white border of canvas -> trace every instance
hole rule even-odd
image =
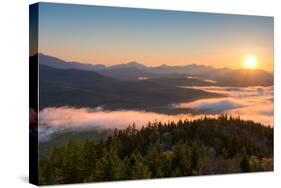
[[[0,8],[0,44],[1,48],[0,63],[0,84],[1,88],[0,97],[1,119],[0,142],[0,187],[32,187],[28,182],[28,53],[28,5],[38,1],[16,0],[2,0]],[[121,182],[97,183],[67,185],[67,187],[93,187],[106,188],[113,187],[117,188],[132,187],[136,188],[141,187],[194,187],[198,188],[203,187],[213,188],[225,187],[234,188],[241,187],[278,187],[281,177],[280,154],[281,132],[278,122],[281,122],[281,104],[280,100],[281,92],[280,86],[281,82],[280,69],[281,41],[281,20],[280,1],[276,0],[237,0],[233,1],[225,0],[52,0],[45,1],[46,2],[72,3],[129,7],[148,8],[174,10],[181,10],[201,12],[228,13],[236,14],[274,16],[275,26],[275,114],[275,146],[274,150],[275,158],[275,168],[274,172],[231,175],[201,176],[197,177],[175,178],[152,180],[126,181]]]

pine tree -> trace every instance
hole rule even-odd
[[[146,158],[146,163],[147,163],[149,168],[151,172],[151,176],[155,178],[163,177],[164,175],[163,171],[162,170],[162,154],[161,156],[162,151],[162,147],[163,147],[159,140],[153,145],[152,145],[148,151]]]
[[[242,158],[240,164],[241,170],[244,172],[250,172],[251,170],[250,168],[249,157],[247,153],[245,148],[243,148],[242,153]]]
[[[150,173],[148,168],[144,163],[143,159],[139,153],[132,153],[128,159],[127,157],[124,161],[125,167],[125,174],[124,179],[145,179],[150,178]]]

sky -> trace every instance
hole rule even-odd
[[[39,8],[39,52],[69,61],[77,61],[84,63],[111,65],[135,61],[148,66],[158,66],[163,64],[172,65],[182,65],[195,64],[210,65],[216,67],[243,68],[245,58],[250,55],[255,57],[257,61],[257,68],[269,71],[273,71],[273,18],[260,16],[248,16],[207,13],[200,13],[181,11],[169,11],[146,9],[139,9],[95,6],[63,4],[40,3]]]

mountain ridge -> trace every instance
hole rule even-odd
[[[173,76],[174,75],[193,76],[199,78],[203,80],[212,80],[216,82],[220,85],[243,86],[255,86],[259,85],[264,86],[273,85],[273,74],[263,70],[255,69],[257,70],[243,69],[219,68],[215,68],[209,65],[190,64],[182,66],[177,65],[173,66],[163,64],[163,65],[152,67],[146,66],[135,61],[132,61],[128,63],[112,65],[113,66],[107,66],[100,64],[85,64],[78,62],[71,61],[69,62],[47,55],[40,53],[38,54],[39,60],[39,64],[41,64],[60,69],[74,69],[97,72],[103,75],[108,76],[122,80],[129,80],[150,79]]]
[[[105,69],[113,69],[123,67],[134,67],[141,68],[154,69],[173,68],[205,68],[219,70],[231,70],[235,71],[242,70],[249,70],[251,69],[245,69],[241,68],[237,69],[228,68],[226,67],[218,68],[208,65],[199,64],[191,63],[193,64],[177,65],[171,65],[163,64],[156,66],[147,66],[138,62],[139,61],[130,61],[126,63],[122,63],[109,66],[108,66],[101,64],[84,63],[76,61],[66,61],[60,58],[55,57],[50,55],[47,55],[42,53],[38,53],[39,59],[41,58],[45,58],[45,57],[54,59],[54,60],[63,62],[67,64],[74,65],[78,64],[87,66],[100,67],[100,69],[104,68]],[[251,71],[262,71],[271,74],[271,72],[259,69],[251,70]],[[43,60],[43,64],[47,63],[44,61],[47,59],[40,59]],[[51,66],[55,66],[53,65],[48,65]],[[49,60],[48,63],[50,62]],[[57,68],[59,67],[54,67]]]

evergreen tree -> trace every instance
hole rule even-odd
[[[158,122],[150,123],[139,130],[133,125],[123,130],[114,130],[111,135],[98,140],[70,139],[64,143],[50,148],[47,154],[40,159],[39,166],[39,184],[45,184],[70,183],[100,181],[170,177],[207,174],[228,173],[259,171],[266,171],[273,170],[273,129],[250,121],[244,121],[238,118],[230,117],[223,115],[217,119],[205,117],[197,120],[164,123]]]
[[[245,148],[243,148],[242,153],[242,157],[240,165],[243,172],[250,172],[251,170],[250,168],[249,157],[247,153]]]

